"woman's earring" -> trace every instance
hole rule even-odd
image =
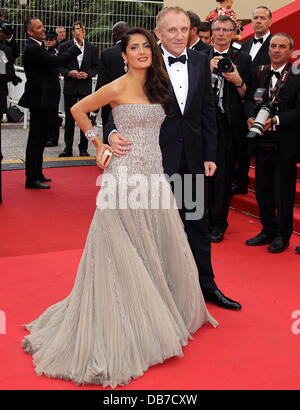
[[[124,70],[126,74],[128,71],[128,66],[126,61],[124,61]]]

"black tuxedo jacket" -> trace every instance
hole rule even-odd
[[[99,60],[98,51],[96,47],[92,44],[85,40],[84,41],[84,50],[82,62],[80,69],[78,63],[77,58],[74,58],[63,65],[59,67],[59,71],[64,77],[64,88],[63,93],[69,95],[75,95],[86,96],[92,93],[92,78],[98,73],[99,67]],[[88,79],[78,79],[69,77],[68,73],[73,70],[83,71],[88,74]],[[59,55],[65,52],[74,46],[74,40],[70,40],[60,44],[59,51]]]
[[[15,76],[14,65],[14,59],[12,50],[8,47],[4,45],[0,44],[0,50],[4,52],[8,61],[5,65],[6,70],[6,74],[0,74],[0,114],[4,114],[7,110],[7,100],[8,90],[7,83],[11,81]]]
[[[246,135],[248,130],[245,116],[244,111],[244,104],[242,98],[240,97],[236,88],[232,83],[224,79],[224,87],[223,102],[227,115],[232,134],[236,142],[241,142],[241,138]],[[251,57],[245,53],[241,51],[236,58],[234,62],[242,79],[245,83],[248,89],[250,90],[253,76],[253,68],[252,64]],[[204,51],[206,52],[210,61],[213,57],[213,49]]]
[[[124,61],[122,57],[121,52],[120,43],[118,43],[113,46],[105,49],[101,51],[98,77],[96,87],[96,91],[103,86],[120,77],[125,74],[124,67]],[[108,119],[111,109],[110,105],[105,105],[107,106],[102,107],[101,112],[102,122],[104,127]]]
[[[57,99],[60,95],[60,86],[57,71],[57,67],[74,58],[82,52],[75,45],[64,54],[59,56],[51,54],[43,47],[35,41],[29,38],[23,52],[23,64],[26,77],[25,91],[18,104],[29,109],[53,109],[57,108]]]
[[[172,84],[173,83],[169,82],[169,92],[173,102],[173,108],[174,116],[166,118],[161,127],[160,138],[160,145],[162,152],[164,172],[170,176],[179,171],[183,154],[185,158],[186,173],[196,174],[204,172],[204,161],[216,161],[216,146],[217,142],[216,123],[216,115],[211,83],[211,78],[209,62],[206,54],[189,49],[187,49],[188,79],[189,83],[188,92],[184,113],[182,114],[177,101]],[[104,129],[104,138],[107,142],[107,137],[114,128],[114,124],[110,121]]]
[[[194,50],[198,51],[202,51],[207,50],[212,48],[213,46],[203,42],[200,38],[199,41],[191,48]]]
[[[253,65],[254,67],[258,67],[262,65],[266,65],[270,64],[269,49],[270,41],[272,37],[271,33],[264,42],[255,57],[253,61]],[[253,38],[243,41],[241,50],[249,54],[252,46],[253,44]]]
[[[277,142],[278,147],[283,155],[287,158],[293,160],[300,157],[300,83],[300,78],[299,74],[294,74],[292,68],[285,83],[285,84],[280,90],[278,96],[278,114],[280,125],[276,126]],[[254,103],[253,96],[256,89],[261,87],[269,89],[269,73],[272,66],[268,65],[261,71],[257,69],[251,92],[249,93],[245,103],[245,109],[247,118],[256,117],[257,111]],[[267,142],[270,134],[270,132],[266,132],[259,138],[263,141]]]

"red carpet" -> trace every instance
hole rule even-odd
[[[300,242],[300,236],[292,236],[290,248],[282,254],[274,255],[268,253],[265,247],[251,248],[244,245],[244,241],[260,229],[259,221],[231,210],[229,228],[222,243],[213,245],[213,262],[217,283],[226,295],[241,302],[243,309],[239,312],[233,312],[208,304],[209,310],[219,322],[217,330],[208,325],[200,329],[184,351],[184,358],[173,358],[160,365],[153,366],[143,376],[120,390],[171,389],[300,389],[300,333],[292,331],[292,326],[296,319],[291,317],[294,311],[300,310],[300,255],[295,254],[294,249]],[[21,325],[34,319],[50,305],[67,296],[72,287],[88,228],[95,208],[97,169],[90,167],[50,169],[44,173],[53,180],[50,191],[24,190],[24,171],[7,171],[3,173],[3,202],[0,206],[1,257],[0,262],[0,310],[7,321],[0,323],[0,389],[21,389],[69,390],[102,389],[95,386],[77,386],[69,382],[36,376],[33,369],[31,356],[24,353],[20,345],[23,338],[27,333]],[[300,329],[296,322],[294,329]]]

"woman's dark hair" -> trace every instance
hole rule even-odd
[[[147,70],[146,83],[145,81],[144,90],[146,95],[151,103],[157,103],[161,104],[167,116],[172,115],[172,100],[169,94],[168,86],[169,78],[167,72],[163,69],[161,52],[153,34],[147,30],[142,28],[132,28],[125,33],[121,41],[121,51],[126,54],[126,49],[131,36],[135,34],[140,34],[146,37],[150,45],[152,53],[152,64]]]

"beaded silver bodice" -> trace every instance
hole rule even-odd
[[[160,104],[124,104],[116,106],[112,111],[115,124],[118,132],[125,136],[129,141],[133,142],[131,149],[127,154],[118,158],[114,156],[104,173],[109,173],[117,176],[119,167],[126,167],[127,175],[138,174],[142,174],[147,175],[163,173],[162,160],[162,156],[159,144],[160,127],[165,118],[164,110]]]

